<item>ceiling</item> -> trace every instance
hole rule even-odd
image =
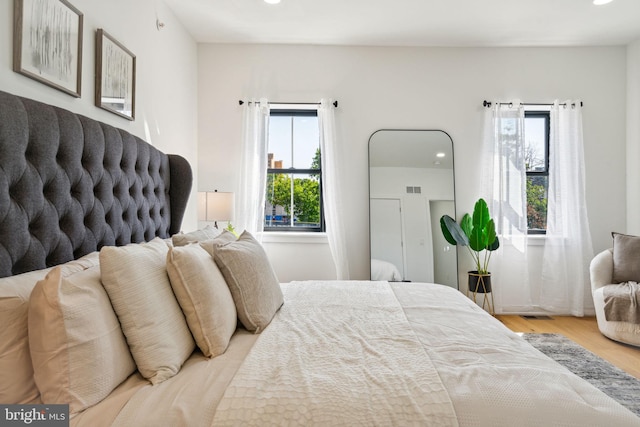
[[[640,38],[640,0],[615,0],[607,5],[597,6],[590,0],[318,0],[281,0],[281,4],[271,5],[261,0],[164,0],[198,43],[261,43],[383,46],[560,46],[625,45]]]

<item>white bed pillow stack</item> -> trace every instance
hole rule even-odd
[[[60,267],[54,268],[45,278],[37,283],[30,296],[29,317],[29,340],[35,380],[43,401],[48,404],[69,404],[71,416],[101,401],[136,369],[124,336],[109,299],[101,283],[99,265],[89,269],[64,277]]]
[[[132,354],[140,373],[153,384],[158,384],[175,375],[194,349],[195,344],[186,322],[184,315],[174,295],[166,270],[166,260],[169,247],[162,239],[157,238],[149,242],[119,247],[103,247],[100,252],[100,262],[102,273],[102,282],[118,318]]]
[[[197,345],[206,357],[215,357],[225,352],[240,320],[247,330],[259,333],[268,325],[284,301],[280,286],[262,246],[247,231],[238,238],[232,233],[208,227],[167,240],[157,238],[149,242],[118,247],[104,246],[101,251],[60,266],[3,279],[5,286],[0,291],[0,318],[7,327],[0,331],[0,400],[4,403],[69,403],[72,416],[102,400],[136,370],[153,384],[159,384],[177,373]]]

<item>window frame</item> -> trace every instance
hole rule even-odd
[[[326,232],[323,205],[323,188],[322,165],[320,164],[318,169],[301,169],[292,167],[288,168],[267,168],[267,177],[271,174],[281,174],[290,175],[292,180],[297,175],[310,175],[314,174],[319,176],[319,199],[320,217],[319,226],[315,227],[285,226],[270,227],[266,225],[266,218],[263,214],[264,231],[270,233],[279,232],[290,233],[294,232],[307,233],[322,233]],[[272,105],[270,110],[269,121],[273,116],[296,117],[318,117],[318,109],[316,105],[314,108],[290,108],[292,107],[279,108]],[[265,205],[262,210],[266,211],[266,207],[267,201],[265,196]],[[267,189],[265,183],[265,194]],[[268,140],[267,142],[267,150],[268,148]]]
[[[548,194],[549,164],[550,133],[550,111],[546,109],[544,110],[525,110],[524,116],[525,120],[528,118],[543,118],[545,121],[544,147],[545,151],[545,160],[544,171],[526,171],[526,177],[527,181],[531,177],[543,176],[547,177],[547,196]],[[546,235],[546,229],[530,229],[527,224],[527,235]],[[547,213],[548,211],[548,205],[547,207]],[[525,137],[526,139],[526,132]]]

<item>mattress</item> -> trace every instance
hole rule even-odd
[[[105,400],[72,419],[72,425],[152,426],[159,425],[207,426],[212,425],[433,425],[486,426],[640,426],[640,419],[596,388],[545,356],[457,291],[446,286],[421,283],[354,282],[310,282],[282,284],[285,304],[262,334],[253,335],[241,329],[236,332],[225,354],[209,360],[196,351],[176,376],[154,387],[136,374],[123,383]]]

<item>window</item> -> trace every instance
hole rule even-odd
[[[546,233],[549,167],[549,149],[550,115],[548,111],[525,111],[524,133],[525,141],[525,163],[527,179],[527,218],[529,234],[542,234]]]
[[[283,109],[272,105],[269,122],[267,183],[266,188],[264,223],[264,231],[324,231],[324,225],[322,207],[322,177],[320,157],[319,126],[316,106],[311,109]]]

